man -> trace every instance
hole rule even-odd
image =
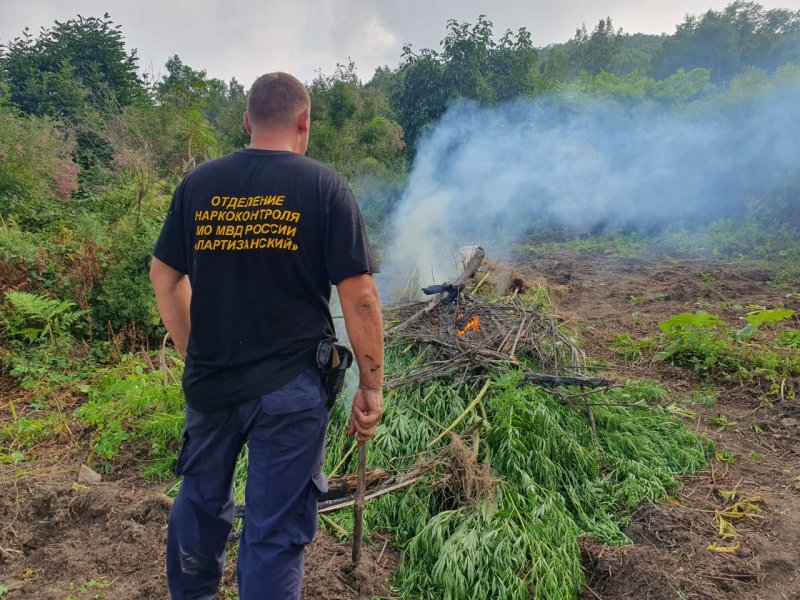
[[[307,150],[310,122],[310,98],[302,83],[286,73],[271,73],[258,78],[250,90],[243,124],[252,138],[248,148],[198,166],[177,188],[154,253],[151,278],[163,322],[186,362],[183,383],[186,400],[186,430],[176,472],[184,477],[170,517],[167,545],[167,580],[174,600],[212,600],[222,575],[225,546],[233,521],[232,481],[236,459],[246,442],[249,459],[244,530],[241,537],[237,571],[240,600],[300,598],[304,549],[316,532],[318,495],[328,487],[321,469],[328,415],[326,386],[315,359],[319,342],[333,338],[334,329],[329,307],[331,284],[337,285],[346,327],[360,371],[360,385],[353,400],[350,432],[365,440],[372,436],[382,413],[383,335],[380,305],[372,274],[377,271],[366,237],[361,217],[349,187],[334,170],[303,156]]]

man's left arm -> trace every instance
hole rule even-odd
[[[158,259],[153,257],[150,273],[151,282],[154,290],[157,304],[162,320],[179,353],[185,358],[187,353],[190,325],[190,312],[191,288],[187,275],[177,271]]]
[[[377,288],[371,274],[361,274],[346,278],[337,284],[338,291],[348,336],[359,368],[360,382],[353,400],[351,419],[348,435],[358,432],[358,441],[365,441],[374,434],[383,412],[383,366],[384,356],[383,323]]]

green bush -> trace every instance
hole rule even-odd
[[[179,383],[165,383],[163,373],[151,372],[142,361],[127,355],[119,365],[102,373],[87,389],[88,401],[75,410],[75,417],[84,425],[92,429],[91,440],[92,458],[101,470],[109,471],[125,445],[128,453],[139,451],[147,455],[150,461],[142,468],[148,477],[161,479],[169,477],[177,457],[177,453],[184,421],[182,388]]]
[[[120,331],[126,328],[133,327],[145,336],[152,334],[156,329],[160,321],[149,277],[149,270],[152,250],[160,229],[160,224],[144,219],[137,224],[130,217],[119,224],[113,232],[113,240],[104,258],[100,278],[92,290],[89,298],[92,308],[92,315],[96,330],[105,331],[109,327],[114,331]]]
[[[0,310],[0,325],[5,343],[0,348],[0,359],[8,373],[19,381],[23,389],[35,390],[42,395],[80,380],[95,364],[87,346],[79,344],[73,334],[85,329],[86,311],[78,310],[73,301],[48,298],[25,292],[10,291],[5,296],[5,302]]]
[[[655,354],[654,359],[668,361],[673,364],[689,366],[709,377],[728,380],[747,381],[762,379],[769,381],[800,374],[800,357],[781,349],[788,337],[780,337],[777,341],[764,345],[749,344],[751,339],[763,326],[780,322],[794,316],[794,311],[785,309],[756,310],[745,316],[746,326],[738,330],[731,329],[719,316],[702,311],[694,313],[681,313],[659,323],[659,327],[669,345],[663,350]]]
[[[23,116],[11,108],[0,105],[0,213],[6,218],[13,217],[26,228],[35,228],[67,210],[65,203],[77,189],[78,166],[72,160],[74,144],[57,126],[53,121],[47,118]]]

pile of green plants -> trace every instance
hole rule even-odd
[[[666,394],[660,386],[641,381],[591,396],[597,435],[592,434],[584,406],[568,406],[558,394],[526,384],[520,372],[513,373],[474,383],[435,382],[398,388],[386,395],[383,423],[368,445],[368,464],[392,471],[407,471],[437,450],[452,454],[455,462],[440,465],[408,489],[369,501],[366,513],[366,528],[391,534],[403,553],[395,584],[404,597],[437,599],[576,598],[583,582],[578,538],[585,535],[613,545],[628,542],[622,529],[635,506],[664,499],[677,488],[676,475],[698,471],[706,465],[707,443],[657,405]],[[332,410],[326,470],[336,473],[352,444],[345,435],[350,409],[343,401]],[[386,363],[389,371],[404,369],[416,359],[422,348],[389,349]],[[454,476],[464,462],[471,458],[485,485],[465,491],[462,478]],[[446,436],[431,447],[431,443],[481,394],[473,412],[453,430],[454,436],[467,432],[465,440]],[[333,515],[336,531],[353,531],[349,510]]]

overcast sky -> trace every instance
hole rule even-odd
[[[137,48],[141,70],[160,75],[167,58],[175,54],[194,69],[205,69],[210,76],[228,79],[235,77],[247,87],[261,73],[277,70],[289,71],[305,81],[311,81],[319,70],[330,75],[338,64],[352,58],[362,79],[368,80],[378,65],[397,66],[403,44],[410,43],[416,48],[438,48],[448,19],[473,22],[483,13],[494,23],[496,34],[524,26],[530,31],[537,46],[566,41],[583,22],[590,29],[600,18],[611,16],[615,25],[629,32],[672,33],[685,14],[723,8],[729,0],[509,0],[491,2],[472,0],[71,0],[0,0],[0,42],[15,38],[27,26],[34,30],[77,15],[100,16],[107,11],[115,23],[122,25],[129,49]],[[762,1],[766,8],[800,9],[800,0]]]

